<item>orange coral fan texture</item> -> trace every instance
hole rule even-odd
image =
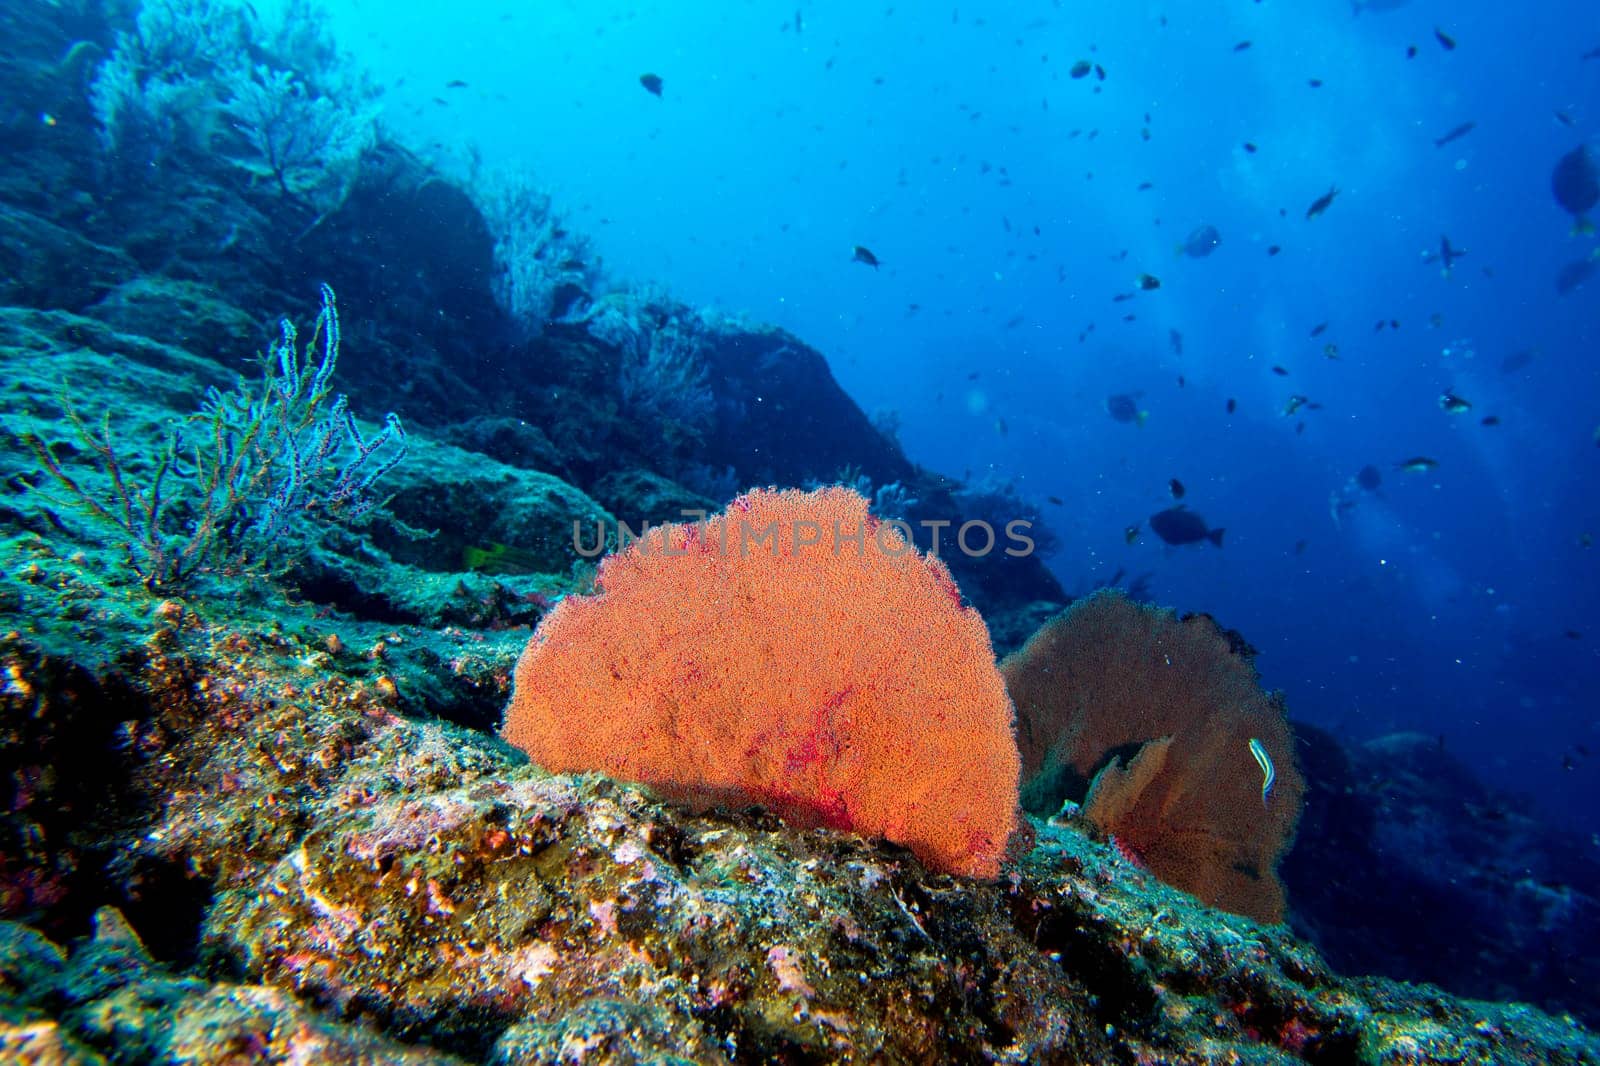
[[[1266,921],[1282,921],[1286,900],[1274,866],[1292,841],[1302,804],[1305,783],[1295,767],[1293,737],[1280,700],[1262,691],[1254,668],[1209,617],[1179,619],[1173,612],[1140,606],[1115,593],[1102,593],[1082,601],[1044,627],[1001,667],[1014,701],[1030,802],[1053,799],[1094,777],[1084,815],[1163,880],[1217,907]],[[1268,796],[1262,796],[1263,774],[1250,752],[1250,739],[1258,740],[1274,764],[1276,780]],[[1130,761],[1108,756],[1140,745]]]
[[[770,490],[749,492],[707,523],[661,526],[601,564],[597,596],[567,598],[542,622],[518,664],[503,736],[541,766],[556,772],[594,771],[647,784],[693,807],[760,802],[794,823],[844,829],[901,843],[931,867],[978,877],[994,877],[1018,820],[1019,759],[1012,731],[1012,710],[982,619],[965,605],[944,564],[917,552],[896,529],[873,520],[860,494],[837,486],[808,493]]]

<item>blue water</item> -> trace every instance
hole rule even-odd
[[[336,34],[387,87],[385,121],[449,156],[473,145],[486,162],[530,167],[619,278],[663,283],[677,296],[785,327],[825,353],[839,381],[866,410],[894,409],[909,456],[930,468],[1008,480],[1045,506],[1063,544],[1051,563],[1068,589],[1146,572],[1158,601],[1213,614],[1258,645],[1265,682],[1286,690],[1293,716],[1359,739],[1407,729],[1439,736],[1494,784],[1532,795],[1548,813],[1589,833],[1599,826],[1600,752],[1600,552],[1580,542],[1599,530],[1600,282],[1558,297],[1556,272],[1595,247],[1549,193],[1553,162],[1600,129],[1600,61],[1579,58],[1600,41],[1600,6],[1424,1],[1355,16],[1344,0],[1262,3],[799,4],[653,3],[473,4],[349,3],[332,5]],[[1146,519],[1170,504],[1169,478],[1185,483],[1185,503],[1226,532],[1225,547],[1164,548]],[[1329,499],[1366,463],[1380,468],[1384,484],[1335,523]],[[1202,223],[1217,226],[1222,245],[1206,259],[1179,256],[1174,247]],[[1146,425],[1113,422],[1103,401],[1136,391]],[[1448,277],[1424,258],[1444,236],[1467,253]],[[1415,455],[1439,460],[1433,472],[1403,474],[1394,464]],[[1333,185],[1340,191],[1324,215],[1307,220],[1306,208]],[[1142,272],[1162,287],[1114,304]],[[1447,389],[1474,406],[1451,416],[1436,401]],[[1433,141],[1468,120],[1477,128],[1441,149]],[[1106,77],[1069,75],[1080,58],[1103,65]],[[1527,366],[1505,374],[1501,362],[1519,350],[1534,353]],[[850,261],[854,245],[872,249],[880,269]],[[646,71],[663,78],[659,99],[640,88]],[[1282,414],[1296,393],[1323,406]]]

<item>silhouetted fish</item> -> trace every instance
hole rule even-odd
[[[649,92],[657,97],[661,97],[663,92],[663,81],[661,77],[653,73],[646,73],[639,76],[639,83]]]
[[[1149,522],[1151,529],[1168,545],[1184,545],[1208,541],[1220,548],[1223,544],[1224,528],[1209,529],[1202,516],[1180,505],[1151,515]]]
[[[1559,204],[1575,217],[1579,230],[1587,230],[1589,226],[1584,216],[1600,199],[1600,175],[1594,158],[1585,146],[1581,145],[1560,158],[1552,171],[1551,182],[1553,195]]]
[[[1214,226],[1207,224],[1197,228],[1190,233],[1181,247],[1181,251],[1188,256],[1199,258],[1209,256],[1220,244],[1220,233]]]
[[[1129,394],[1112,394],[1105,399],[1105,407],[1109,415],[1116,421],[1126,423],[1134,423],[1142,426],[1148,417],[1148,412],[1139,409],[1137,399],[1143,392]]]
[[[1514,352],[1503,359],[1500,365],[1500,371],[1504,374],[1514,373],[1530,365],[1536,356],[1532,349],[1523,349]]]
[[[1467,250],[1452,247],[1447,235],[1441,235],[1439,251],[1435,253],[1427,253],[1423,256],[1424,262],[1429,263],[1439,262],[1443,264],[1441,270],[1442,276],[1449,277],[1455,260],[1465,255]]]
[[[1314,201],[1308,208],[1305,216],[1308,220],[1316,217],[1326,211],[1337,195],[1339,191],[1335,185],[1326,193]]]
[[[876,269],[880,266],[880,262],[876,256],[866,247],[857,245],[853,247],[852,261],[862,263]]]
[[[1555,286],[1558,294],[1565,295],[1580,287],[1600,270],[1600,248],[1596,253],[1584,258],[1570,262],[1563,266],[1556,277]]]

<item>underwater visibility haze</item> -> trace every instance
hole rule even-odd
[[[115,0],[8,0],[0,10],[0,359],[1,602],[0,1061],[933,1062],[1600,1062],[1600,236],[1600,9],[1591,4],[1360,0],[955,4]]]

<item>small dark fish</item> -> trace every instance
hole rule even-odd
[[[1169,343],[1175,355],[1183,355],[1183,335],[1177,329],[1169,329]]]
[[[1169,480],[1169,491],[1174,499],[1182,499],[1186,491],[1184,486],[1179,479],[1174,478]]]
[[[1303,554],[1308,545],[1308,541],[1304,539],[1296,540],[1293,551],[1296,556]]]
[[[1468,121],[1455,127],[1440,137],[1434,139],[1435,148],[1440,148],[1469,134],[1477,127],[1475,121]]]
[[[1424,255],[1424,262],[1429,263],[1437,262],[1442,263],[1441,272],[1442,276],[1449,277],[1455,261],[1466,254],[1466,250],[1452,247],[1447,235],[1441,235],[1439,252]]]
[[[1337,195],[1339,190],[1334,185],[1327,193],[1313,201],[1306,211],[1306,219],[1313,219],[1326,211]]]
[[[1107,397],[1104,405],[1106,410],[1113,420],[1124,423],[1132,423],[1142,426],[1148,418],[1148,412],[1140,409],[1136,400],[1142,393],[1132,394],[1114,394]]]
[[[1064,501],[1059,497],[1051,495],[1052,496],[1047,496],[1047,501],[1053,505],[1058,506],[1064,506]]]
[[[1316,78],[1308,79],[1308,86],[1315,89],[1323,86],[1324,82],[1322,79]]]
[[[1329,324],[1328,322],[1324,321],[1313,327],[1309,335],[1314,338],[1321,335],[1327,328]]]
[[[1487,427],[1493,427],[1501,424],[1501,419],[1496,415],[1491,414],[1483,417],[1480,424]]]
[[[454,79],[446,83],[445,87],[448,89],[463,89],[468,87],[468,83],[466,81],[458,79]]]
[[[1502,360],[1499,371],[1504,374],[1514,373],[1529,366],[1533,361],[1535,357],[1534,351],[1530,349],[1523,349],[1512,353]]]
[[[661,97],[663,92],[663,78],[653,73],[646,73],[639,76],[639,81],[643,88],[654,96]]]
[[[1288,417],[1293,415],[1303,406],[1310,404],[1309,398],[1303,395],[1295,394],[1290,397],[1283,412],[1284,417]]]
[[[1472,403],[1450,392],[1444,392],[1438,399],[1438,406],[1447,413],[1456,414],[1464,413],[1472,408]]]
[[[1143,191],[1147,191],[1153,188],[1154,184],[1149,181],[1143,181],[1136,187],[1136,191],[1142,192]]]
[[[1206,223],[1192,231],[1180,247],[1181,253],[1197,258],[1202,258],[1210,255],[1220,244],[1220,234],[1215,226]]]
[[[1559,204],[1576,218],[1579,230],[1584,230],[1588,225],[1584,216],[1600,199],[1600,169],[1585,145],[1581,145],[1560,158],[1552,171],[1551,180],[1552,192]]]
[[[1600,259],[1595,255],[1577,260],[1564,265],[1558,273],[1555,283],[1556,292],[1560,295],[1565,295],[1584,285],[1600,268]]]
[[[1244,40],[1237,43],[1233,48],[1233,52],[1241,52],[1247,50],[1251,47],[1251,41],[1248,40]]]
[[[997,418],[995,422],[995,428],[998,434],[1003,437],[1008,436],[1008,426],[1004,418]]]
[[[1270,245],[1267,250],[1267,254],[1269,257],[1278,255],[1281,251],[1281,247],[1277,245]]]
[[[1136,295],[1136,293],[1128,292],[1115,294],[1112,299],[1112,303],[1118,303],[1133,299]]]
[[[1278,365],[1271,366],[1271,371],[1278,376],[1289,376],[1289,371],[1285,368]]]
[[[1201,515],[1187,509],[1183,504],[1151,515],[1149,522],[1151,529],[1168,545],[1186,545],[1208,541],[1220,549],[1223,545],[1224,528],[1210,529]]]
[[[1323,348],[1323,353],[1326,358],[1330,360],[1337,360],[1340,358],[1338,345],[1330,342],[1325,344]]]
[[[1565,630],[1563,635],[1568,639],[1575,640],[1582,640],[1582,632],[1572,629]]]
[[[1445,33],[1442,29],[1435,27],[1434,32],[1436,38],[1444,50],[1449,51],[1454,50],[1456,46],[1456,41],[1449,35]]]
[[[1074,79],[1080,79],[1088,75],[1093,69],[1093,64],[1087,60],[1080,59],[1073,64],[1069,71],[1070,76]]]
[[[1580,55],[1580,61],[1587,61],[1593,59],[1600,59],[1600,46],[1597,46]]]
[[[1180,374],[1177,379],[1177,384],[1180,389],[1184,388],[1186,384],[1186,380],[1184,375]]]
[[[1138,538],[1140,531],[1140,525],[1135,524],[1125,528],[1123,533],[1125,544],[1132,545]]]
[[[1148,274],[1140,274],[1137,280],[1141,290],[1150,291],[1161,288],[1161,283],[1158,277]]]
[[[1382,480],[1381,472],[1376,466],[1369,464],[1356,473],[1356,481],[1360,488],[1368,492],[1374,492],[1381,486]]]
[[[1571,115],[1564,111],[1558,110],[1553,113],[1556,120],[1564,126],[1571,128],[1575,125],[1574,120]]]
[[[1107,76],[1103,66],[1097,63],[1094,67],[1094,69],[1097,79],[1102,82],[1105,81]]]
[[[879,259],[866,247],[857,245],[853,247],[852,261],[861,263],[869,266],[876,270],[880,265]]]
[[[1225,407],[1228,414],[1236,413],[1237,405],[1237,400],[1231,397],[1227,399]]]
[[[1413,473],[1420,473],[1435,470],[1439,465],[1438,461],[1429,457],[1419,456],[1406,459],[1396,464],[1396,468],[1404,472]]]
[[[1418,53],[1418,49],[1416,45],[1409,45],[1406,51],[1406,55],[1407,59],[1414,59]]]
[[[1257,145],[1252,142],[1244,142],[1243,147],[1246,152],[1250,154],[1255,154],[1258,150]]]

